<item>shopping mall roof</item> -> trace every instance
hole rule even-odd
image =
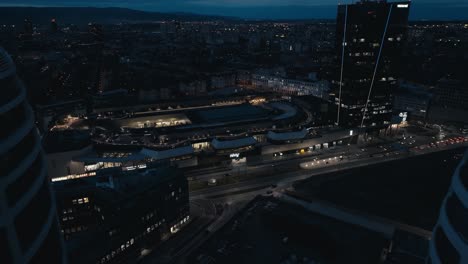
[[[143,155],[156,160],[162,160],[177,157],[189,155],[194,154],[194,150],[192,146],[190,144],[189,146],[185,146],[166,150],[157,151],[145,148],[143,148],[139,153]]]
[[[213,139],[211,143],[212,147],[219,150],[224,149],[232,149],[244,147],[253,145],[257,143],[256,139],[252,137],[247,137],[243,138],[230,140],[225,140]]]
[[[283,113],[273,118],[274,121],[281,120],[294,117],[297,113],[297,109],[291,105],[287,103],[283,102],[273,102],[269,104],[272,107],[281,110]]]
[[[183,156],[194,154],[194,150],[192,146],[184,146],[176,148],[164,150],[152,150],[147,148],[143,148],[139,151],[131,152],[119,151],[117,150],[112,152],[98,153],[93,150],[90,151],[85,154],[75,158],[73,160],[81,162],[88,162],[92,163],[103,162],[123,162],[140,161],[145,159],[162,160]]]
[[[281,141],[296,140],[303,139],[307,136],[308,132],[307,129],[304,128],[304,129],[300,131],[286,132],[281,133],[270,131],[268,131],[267,136],[268,139],[276,141]]]

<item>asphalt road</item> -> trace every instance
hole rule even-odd
[[[397,142],[386,142],[364,147],[355,145],[345,147],[326,150],[310,155],[293,154],[279,159],[266,159],[253,166],[242,165],[198,176],[197,180],[205,181],[212,178],[216,179],[241,173],[256,175],[263,175],[246,181],[227,185],[217,186],[190,192],[191,205],[197,207],[194,211],[198,217],[173,239],[166,242],[156,252],[144,258],[144,263],[183,263],[184,258],[205,241],[226,223],[252,199],[259,194],[274,195],[274,191],[284,190],[291,187],[294,182],[305,179],[343,170],[361,167],[441,151],[462,147],[468,147],[468,141],[461,142],[443,141],[428,137],[410,136]],[[217,212],[212,209],[214,205],[221,206],[223,212]]]
[[[290,187],[293,182],[311,177],[339,171],[347,169],[356,168],[415,156],[462,147],[468,147],[468,142],[451,144],[421,149],[413,148],[407,151],[388,149],[384,150],[379,147],[368,149],[364,152],[355,149],[350,151],[342,160],[338,158],[334,159],[337,153],[330,153],[322,156],[318,159],[309,157],[302,159],[295,159],[278,162],[274,164],[268,164],[253,166],[246,166],[245,173],[257,173],[270,174],[273,176],[254,177],[250,180],[244,182],[212,187],[191,192],[191,199],[196,199],[200,198],[209,199],[213,197],[237,195],[242,192],[257,191],[260,189],[266,189],[276,184],[279,188],[285,188]],[[222,171],[207,175],[203,178],[217,178],[225,177],[226,172]],[[309,164],[315,162],[315,166],[305,167],[305,164]]]

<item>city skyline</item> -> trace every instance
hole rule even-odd
[[[433,0],[369,1],[285,0],[170,0],[100,1],[27,1],[16,3],[0,0],[0,124],[0,228],[1,264],[117,264],[128,263],[151,264],[266,263],[317,264],[331,263],[428,264],[467,264],[468,227],[468,99],[468,21],[452,20],[464,16],[467,5],[459,0],[444,5]],[[415,19],[426,13],[433,19],[425,21]]]
[[[117,0],[109,0],[97,2],[88,0],[72,1],[62,1],[52,0],[46,1],[34,0],[15,2],[8,0],[1,0],[0,6],[22,6],[45,7],[119,7],[151,12],[176,13],[178,12],[233,17],[244,19],[332,19],[336,18],[336,5],[341,4],[348,4],[359,1],[350,1],[324,0],[312,1],[296,0],[292,1],[280,0],[264,0],[255,2],[244,0],[239,1],[227,0],[220,1],[208,0],[183,0],[171,1],[163,0],[155,2],[153,1],[139,0],[130,2]],[[457,0],[445,2],[434,0],[421,0],[412,2],[413,9],[410,16],[410,20],[461,20],[468,19],[468,5],[465,1]],[[434,8],[437,8],[438,12],[433,12]]]

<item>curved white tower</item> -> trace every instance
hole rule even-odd
[[[430,245],[428,263],[437,264],[463,264],[468,263],[468,151],[454,173],[451,187],[442,205],[438,222],[433,231],[433,236]]]
[[[49,181],[46,172],[39,137],[34,126],[34,116],[31,108],[26,100],[26,92],[21,82],[16,75],[16,69],[10,56],[0,47],[0,262],[8,264],[31,263],[63,263],[65,258],[60,235],[58,230],[54,198],[51,193]]]

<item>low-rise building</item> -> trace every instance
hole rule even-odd
[[[272,131],[268,131],[266,136],[268,141],[274,144],[291,143],[295,143],[300,142],[305,139],[308,134],[308,130],[304,128],[304,129],[298,131],[278,132]]]
[[[160,166],[143,170],[125,171],[115,168],[99,171],[96,177],[91,177],[55,182],[53,186],[57,196],[59,217],[66,244],[69,257],[71,263],[135,263],[143,250],[155,246],[178,231],[190,221],[189,206],[188,183],[182,172],[174,167]]]
[[[324,99],[328,98],[330,84],[326,81],[320,81],[314,82],[288,79],[271,75],[253,74],[252,77],[252,86],[256,89],[269,91],[287,95],[297,95],[295,96],[312,95]]]
[[[49,128],[54,125],[52,122],[63,118],[67,118],[83,116],[87,113],[86,101],[79,99],[81,100],[75,100],[59,102],[51,104],[43,105],[36,105],[36,116],[40,130],[45,131]]]
[[[53,182],[79,178],[94,177],[98,171],[109,168],[118,168],[124,171],[129,171],[145,169],[153,163],[164,164],[169,164],[180,167],[190,167],[198,165],[197,158],[191,145],[165,150],[154,150],[140,147],[124,146],[110,146],[104,147],[96,145],[91,145],[81,149],[63,152],[47,153],[47,164],[49,171],[49,176]]]
[[[417,120],[424,120],[426,119],[431,100],[432,100],[432,94],[426,86],[418,84],[406,82],[401,82],[399,91],[395,93],[394,100],[393,111],[398,114],[406,112],[410,119]]]
[[[458,123],[464,124],[468,123],[468,90],[465,83],[463,81],[443,78],[439,81],[435,89],[435,95],[434,102],[431,106],[429,113],[429,118],[431,122]]]

